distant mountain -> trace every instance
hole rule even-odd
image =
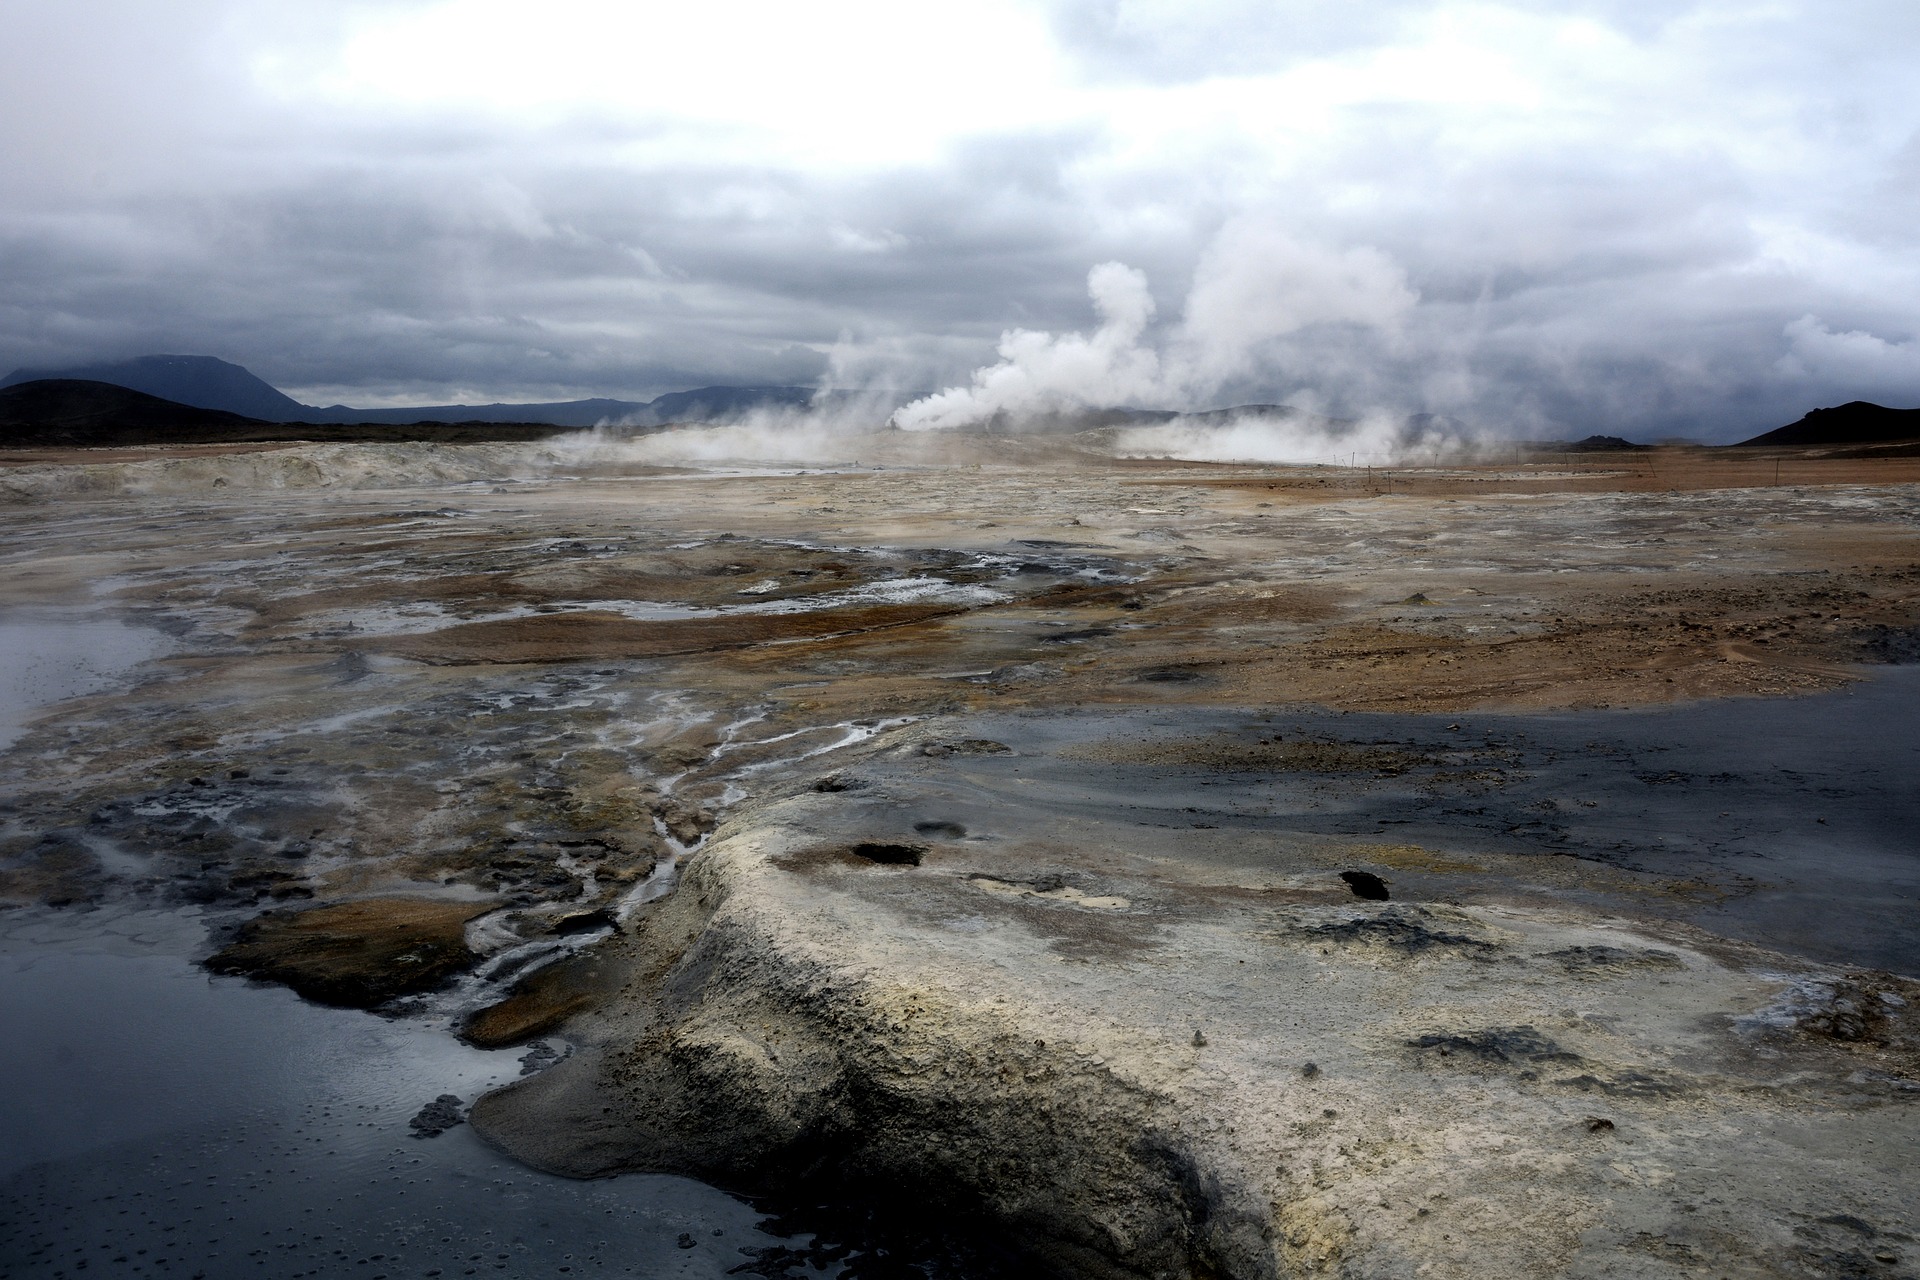
[[[0,447],[60,448],[295,441],[367,442],[423,441],[466,443],[538,440],[565,430],[546,423],[443,422],[322,424],[265,422],[235,414],[178,403],[110,383],[70,379],[47,379],[20,383],[0,389]]]
[[[0,444],[94,446],[150,443],[157,438],[194,439],[260,427],[266,424],[237,414],[185,405],[105,382],[68,379],[52,379],[13,384],[0,389]]]
[[[1621,437],[1595,434],[1572,442],[1566,448],[1571,452],[1609,452],[1646,450],[1652,446],[1632,442]]]
[[[651,421],[642,425],[658,425],[670,422],[708,422],[737,416],[756,409],[779,408],[804,409],[813,402],[816,392],[811,388],[786,386],[740,387],[715,386],[664,395],[641,407]]]
[[[546,403],[497,403],[482,405],[450,405],[366,410],[337,405],[322,409],[304,409],[308,421],[397,423],[423,421],[540,422],[585,429],[604,424],[620,427],[646,429],[677,423],[705,423],[731,420],[761,409],[804,409],[813,404],[818,394],[814,388],[791,386],[713,386],[666,394],[647,402],[601,399]],[[829,393],[829,402],[860,398],[864,393]]]
[[[341,404],[323,408],[301,407],[302,420],[310,422],[378,424],[405,424],[426,421],[453,422],[538,423],[580,429],[609,421],[620,422],[646,412],[648,403],[599,398],[567,402],[424,406],[376,409],[355,409]]]
[[[1920,439],[1920,409],[1894,409],[1863,401],[1854,401],[1840,406],[1813,410],[1796,422],[1742,442],[1736,447],[1757,446],[1807,446],[1887,443]]]
[[[0,380],[0,389],[35,380],[81,380],[112,384],[186,406],[231,413],[263,421],[279,422],[296,420],[312,411],[238,365],[207,356],[155,355],[121,361],[50,370],[18,369]]]
[[[728,419],[759,408],[805,408],[817,395],[813,388],[788,386],[717,386],[667,394],[647,402],[600,398],[561,402],[465,404],[368,409],[339,405],[316,407],[299,403],[239,365],[207,356],[156,355],[56,369],[21,368],[0,380],[0,389],[37,380],[78,380],[112,384],[188,406],[237,414],[264,422],[347,423],[407,425],[420,422],[542,424],[585,429],[604,423],[643,428],[678,422],[707,422]]]

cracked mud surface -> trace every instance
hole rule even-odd
[[[22,711],[0,811],[0,901],[195,903],[214,914],[220,963],[330,1000],[449,1015],[488,1047],[562,1034],[579,1052],[477,1107],[476,1126],[533,1164],[578,1173],[651,1167],[769,1188],[807,1179],[935,1196],[1071,1273],[1481,1275],[1663,1274],[1724,1262],[1755,1274],[1901,1274],[1914,1267],[1915,992],[1913,730],[1920,628],[1920,496],[1899,461],[1801,460],[1793,484],[1760,485],[1718,462],[1403,472],[1394,490],[1323,472],[1070,458],[1033,444],[915,467],[873,442],[865,468],[809,473],[592,469],[507,482],[520,455],[490,447],[389,459],[388,489],[321,486],[339,446],[9,471],[0,624],[109,623],[157,637],[57,706]]]

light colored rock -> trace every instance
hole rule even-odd
[[[945,767],[916,756],[877,786],[885,798],[851,810],[842,795],[805,794],[738,817],[691,863],[683,888],[623,944],[628,993],[582,1029],[590,1047],[566,1064],[482,1100],[473,1119],[489,1138],[534,1164],[575,1175],[667,1167],[745,1183],[834,1176],[985,1210],[1018,1238],[1076,1274],[1291,1276],[1801,1275],[1912,1248],[1916,1119],[1910,985],[1886,978],[1865,993],[1807,965],[1682,930],[1539,906],[1356,901],[1312,849],[1252,848],[1112,825],[1065,832],[1006,796],[997,840],[930,841],[920,865],[876,863],[848,853],[850,833],[924,806],[913,773]],[[1816,1032],[1821,1011],[1846,998],[1875,1000],[1875,1032],[1849,1043]]]

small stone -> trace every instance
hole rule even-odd
[[[1198,1048],[1207,1046],[1208,1040],[1200,1030],[1196,1029],[1193,1034],[1191,1042],[1192,1046]]]
[[[696,1243],[694,1236],[689,1232],[680,1233],[676,1242],[679,1249],[691,1249],[695,1247]]]
[[[427,1105],[408,1123],[416,1138],[427,1138],[434,1137],[464,1122],[465,1117],[460,1097],[450,1094],[443,1094]]]
[[[1306,1062],[1300,1069],[1300,1074],[1307,1079],[1312,1079],[1318,1076],[1321,1070],[1315,1062]]]
[[[1586,1129],[1591,1133],[1600,1133],[1613,1131],[1616,1127],[1610,1119],[1604,1117],[1588,1116],[1585,1120]]]

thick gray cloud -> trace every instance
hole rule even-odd
[[[1905,0],[1563,0],[1559,3],[1095,0],[933,7],[835,0],[805,7],[723,0],[699,6],[559,0],[536,9],[500,1],[155,5],[148,0],[71,0],[14,7],[0,67],[0,364],[12,367],[176,350],[236,359],[306,400],[359,402],[635,396],[710,382],[836,381],[901,387],[967,385],[979,367],[998,394],[1188,406],[1289,398],[1339,413],[1434,411],[1511,432],[1739,435],[1846,398],[1920,404],[1920,9]],[[1099,339],[1088,272],[1119,262],[1153,305],[1108,368],[1082,358]]]

